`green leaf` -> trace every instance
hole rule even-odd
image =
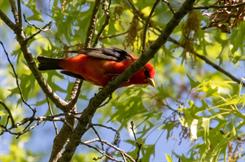
[[[191,140],[196,140],[197,138],[198,123],[198,120],[196,119],[194,119],[191,124],[190,126],[191,136]]]
[[[4,116],[8,114],[6,113],[5,112],[0,110],[0,116]]]
[[[197,87],[200,83],[201,82],[195,81],[193,80],[190,75],[187,74],[187,76],[189,80],[191,87],[192,88],[193,88]]]
[[[169,154],[165,154],[165,159],[166,157],[167,162],[173,162],[173,161],[170,155]]]
[[[204,131],[204,141],[207,142],[208,142],[209,131],[210,127],[210,118],[204,118],[206,117],[202,118],[202,122],[201,126],[203,127]]]

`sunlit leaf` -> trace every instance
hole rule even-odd
[[[169,154],[165,154],[165,159],[166,157],[167,162],[173,162],[173,161],[170,155]]]

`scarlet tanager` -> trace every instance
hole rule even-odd
[[[37,57],[39,63],[38,70],[52,70],[57,69],[61,70],[61,73],[78,78],[80,78],[90,82],[96,85],[103,86],[107,85],[108,82],[112,80],[121,73],[128,67],[137,60],[137,57],[130,54],[123,50],[116,48],[88,48],[77,51],[69,51],[74,52],[80,53],[73,57],[61,59],[57,59],[40,56]],[[149,62],[145,66],[138,71],[126,82],[121,86],[128,86],[134,84],[148,84],[154,86],[154,82],[153,78],[155,73],[153,66]]]

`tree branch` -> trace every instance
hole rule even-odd
[[[112,144],[104,140],[103,140],[97,138],[87,141],[81,143],[84,144],[82,143],[87,144],[88,144],[96,142],[101,142],[105,144],[114,149],[122,154],[132,162],[136,162],[133,157],[132,157],[123,150]]]
[[[194,54],[196,53],[197,55],[195,55],[204,61],[218,71],[222,73],[228,77],[232,80],[239,84],[245,85],[244,81],[241,80],[237,78],[233,75],[222,68],[218,65],[214,63],[210,60],[209,60],[204,56],[197,53],[194,51],[192,52],[195,52],[195,53],[193,53],[190,51],[189,50],[191,49],[186,49],[186,47],[177,41],[172,38],[167,39],[172,42],[185,49],[191,53]],[[133,13],[134,13],[139,16],[142,20],[143,23],[146,19],[146,17],[144,17],[144,15],[139,12],[141,11],[138,11],[131,3],[132,10],[133,8]],[[150,21],[151,26],[159,32],[161,33],[161,30],[159,28],[155,27],[154,22]],[[241,3],[236,5],[239,5],[237,6],[236,7],[245,5],[245,3]],[[131,1],[129,0],[128,0],[129,2]]]
[[[10,110],[6,104],[0,100],[0,103],[4,108],[6,110],[11,121],[11,125],[12,123],[11,127],[16,127],[15,121],[12,114]]]
[[[11,10],[13,14],[16,24],[18,24],[19,19],[17,10],[15,1],[13,0],[9,0],[10,6],[11,6]]]
[[[111,35],[98,38],[100,39],[98,40],[108,39],[118,37],[124,35],[128,33],[128,30],[124,32]]]
[[[240,84],[245,87],[245,82],[244,82],[236,77],[235,76],[224,69],[210,60],[204,56],[198,53],[192,49],[187,48],[182,44],[178,42],[178,41],[171,37],[170,36],[169,41],[170,41],[175,44],[183,48],[187,51],[194,55],[205,62],[206,63],[211,66],[215,69],[231,79],[232,80],[237,83]]]
[[[88,30],[86,39],[85,43],[85,47],[89,47],[89,44],[90,46],[94,35],[95,28],[97,19],[97,15],[100,5],[100,0],[96,0],[94,6],[91,18],[90,25],[89,23],[89,28]]]
[[[63,125],[58,134],[55,136],[52,148],[51,156],[50,157],[49,162],[53,162],[58,161],[56,160],[62,156],[62,150],[63,148],[66,144],[70,136],[71,135],[67,132],[72,132],[72,130],[70,126],[69,125],[72,125],[73,127],[75,120],[74,122],[74,117],[72,116],[66,115],[65,118],[66,122],[70,124],[68,125],[69,124],[63,124]]]
[[[169,2],[168,0],[162,0],[162,2],[166,4],[174,16],[175,12],[173,8]]]
[[[48,121],[55,122],[59,121],[65,123],[66,121],[64,119],[65,113],[48,116],[36,116],[32,115],[31,117],[27,117],[23,119],[19,122],[14,121],[13,115],[12,114],[10,110],[5,103],[3,103],[0,99],[0,105],[2,105],[7,112],[8,113],[8,117],[7,121],[5,125],[0,125],[1,128],[3,129],[1,133],[0,131],[0,135],[1,135],[6,132],[16,136],[16,138],[17,138],[33,129],[41,123],[44,122]],[[11,123],[12,123],[10,127],[8,127],[8,121],[10,117]],[[23,129],[21,128],[24,127]],[[37,123],[34,123],[35,122]]]
[[[104,125],[100,124],[90,124],[95,127],[100,127],[111,130],[111,131],[115,132],[114,142],[113,143],[114,145],[118,145],[120,140],[120,135],[119,131],[109,126]]]
[[[92,14],[90,23],[88,29],[88,30],[84,47],[86,47],[84,48],[90,47],[94,34],[95,30],[96,23],[97,19],[97,15],[100,3],[100,0],[96,0],[96,2],[95,2]],[[76,80],[72,89],[72,92],[71,97],[69,103],[65,106],[68,108],[73,108],[75,104],[76,103],[80,93],[80,91],[82,84],[83,81],[80,79],[76,79]]]
[[[44,79],[38,70],[34,60],[31,54],[32,53],[29,53],[27,46],[28,42],[22,32],[19,32],[19,29],[21,29],[21,27],[15,24],[0,10],[0,17],[6,25],[12,29],[15,33],[17,37],[17,40],[20,46],[20,47],[28,66],[32,72],[32,73],[36,79],[39,85],[47,96],[52,100],[55,105],[63,111],[67,111],[66,110],[64,107],[67,103],[58,96],[44,80]]]
[[[65,107],[68,104],[58,96],[44,80],[44,79],[38,70],[34,60],[32,56],[29,52],[27,46],[28,42],[31,38],[35,36],[35,33],[34,35],[29,37],[29,39],[24,36],[21,30],[22,30],[20,24],[15,25],[0,9],[0,17],[5,23],[8,26],[14,31],[17,37],[17,40],[20,45],[21,50],[28,65],[28,66],[32,72],[32,73],[36,79],[39,85],[47,96],[52,100],[55,105],[63,111],[66,112],[70,110]],[[69,122],[69,125],[68,124],[64,124],[64,126],[61,130],[60,132],[60,136],[58,134],[55,139],[58,139],[59,137],[66,140],[59,140],[55,143],[54,147],[59,147],[60,145],[61,149],[67,141],[68,136],[67,132],[69,132],[71,128],[69,127],[74,124],[74,118],[69,115],[67,115],[65,121]],[[35,127],[31,126],[33,127],[24,131],[22,134]],[[31,124],[31,122],[28,123]]]
[[[54,115],[53,110],[50,104],[48,97],[46,97],[46,99],[49,111],[51,115]],[[56,123],[54,121],[52,122],[54,127],[55,132],[56,136],[58,133],[58,129]]]
[[[92,149],[93,149],[101,154],[103,155],[101,156],[104,156],[113,161],[120,162],[122,162],[115,159],[111,156],[102,151],[98,148],[89,144],[84,142],[80,142],[80,144],[84,145]],[[102,157],[98,158],[101,159],[101,158]],[[97,157],[96,159],[98,159]]]
[[[84,80],[77,79],[76,80],[73,86],[71,94],[70,100],[66,106],[65,105],[66,109],[74,109],[75,104],[76,104],[80,94],[81,88],[83,81]]]
[[[27,42],[32,39],[37,35],[44,31],[44,32],[50,30],[52,22],[51,21],[46,24],[41,28],[34,26],[36,25],[30,24],[27,20],[25,21],[29,23],[28,24],[36,28],[37,29],[39,30],[37,31],[33,34],[24,40]],[[25,17],[24,18],[25,20]]]
[[[17,35],[17,39],[20,45],[22,51],[24,55],[24,57],[27,62],[28,66],[32,72],[37,81],[39,85],[45,93],[52,101],[55,105],[63,111],[65,112],[69,111],[65,108],[65,106],[67,103],[58,96],[52,89],[44,80],[44,79],[38,70],[34,60],[31,54],[28,52],[27,43],[23,37],[19,35]]]
[[[136,135],[133,121],[131,121],[130,124],[131,128],[130,126],[131,131],[132,131],[136,146],[137,150],[137,152],[136,156],[135,161],[138,162],[138,161],[140,157],[140,153],[142,146],[142,144],[137,141],[137,139]]]
[[[13,0],[9,0],[9,1],[12,11],[15,21],[16,25],[15,24],[16,29],[15,27],[15,32],[19,34],[19,35],[22,34],[24,33],[21,33],[22,31],[22,20],[21,9],[21,5],[20,0],[17,0],[17,9],[16,6],[16,2]]]
[[[102,8],[104,12],[105,20],[95,39],[93,45],[93,47],[97,45],[95,44],[97,44],[99,39],[100,39],[100,37],[103,32],[105,28],[109,23],[110,17],[110,8],[111,0],[103,0],[102,7]]]
[[[93,131],[98,138],[100,142],[101,146],[101,148],[104,152],[105,150],[104,145],[100,136],[98,132],[94,127],[92,124],[91,127]]]
[[[18,14],[18,21],[15,23],[19,25],[18,26],[22,27],[22,17],[21,4],[20,0],[17,0]]]
[[[49,162],[55,162],[62,157],[62,152],[63,154],[64,149],[63,149],[65,145],[71,136],[72,135],[67,133],[67,132],[71,132],[71,128],[65,124],[64,124],[61,129],[58,135],[55,137],[53,145],[52,152],[50,157]],[[90,46],[94,35],[97,18],[97,14],[99,10],[100,0],[96,0],[92,13],[91,20],[89,26],[87,30],[87,34],[85,43],[84,47],[88,47]],[[75,111],[75,107],[74,107],[77,101],[80,94],[80,91],[83,81],[77,78],[72,89],[71,96],[69,103],[65,106],[65,108],[71,111]],[[74,118],[71,117],[73,116],[66,116],[66,119],[71,126],[73,127],[75,122]]]
[[[126,0],[128,1],[134,15],[136,15],[139,19],[140,21],[141,19],[141,23],[145,25],[146,20],[147,22],[148,17],[144,16],[144,14],[142,13],[135,7],[131,1],[132,0]],[[156,27],[157,26],[150,18],[149,20],[149,24],[148,22],[149,26],[148,24],[149,27],[154,27],[154,29],[155,29],[159,32],[161,33],[162,32],[161,29]]]
[[[12,69],[15,79],[17,87],[19,91],[20,96],[23,103],[31,110],[32,110],[33,114],[33,116],[35,115],[36,111],[34,108],[32,108],[30,104],[28,104],[26,100],[25,100],[21,89],[20,86],[18,79],[18,76],[15,69],[13,64],[12,63],[6,50],[3,43],[2,42],[1,40],[0,43],[3,49],[9,63]]]
[[[16,27],[14,23],[8,18],[6,14],[4,14],[4,13],[1,9],[0,11],[0,17],[4,22],[7,26],[8,26],[14,31],[16,31]]]
[[[143,66],[152,58],[153,58],[155,54],[159,49],[167,40],[170,35],[181,20],[191,9],[194,2],[194,0],[186,0],[181,8],[177,11],[173,17],[166,26],[166,27],[162,32],[160,36],[157,39],[149,48],[149,49],[144,52],[139,59],[121,74],[114,80],[112,81],[106,86],[97,94],[90,101],[87,107],[83,112],[79,119],[79,121],[76,127],[72,133],[70,140],[65,147],[65,150],[62,156],[58,161],[61,162],[65,162],[70,161],[75,151],[77,146],[79,145],[81,137],[83,136],[85,132],[89,129],[92,118],[94,115],[97,109],[106,98],[116,89],[124,82]]]
[[[144,53],[145,49],[146,37],[147,31],[150,21],[155,9],[157,6],[157,5],[160,1],[161,0],[156,0],[155,3],[154,3],[149,15],[146,20],[144,27],[142,39],[142,53]]]
[[[215,5],[201,6],[193,7],[193,9],[206,9],[204,10],[209,9],[215,9],[226,8],[230,9],[228,8],[238,8],[244,6],[245,6],[245,2],[241,2],[243,3],[239,3],[232,5]]]

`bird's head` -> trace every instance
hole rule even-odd
[[[147,64],[132,76],[129,81],[132,84],[146,84],[150,85],[154,87],[155,85],[154,79],[155,71],[153,65],[149,63],[147,63]]]
[[[155,73],[154,66],[153,68],[152,64],[148,63],[144,66],[143,71],[144,69],[144,74],[146,83],[154,87],[155,87],[154,77]]]

